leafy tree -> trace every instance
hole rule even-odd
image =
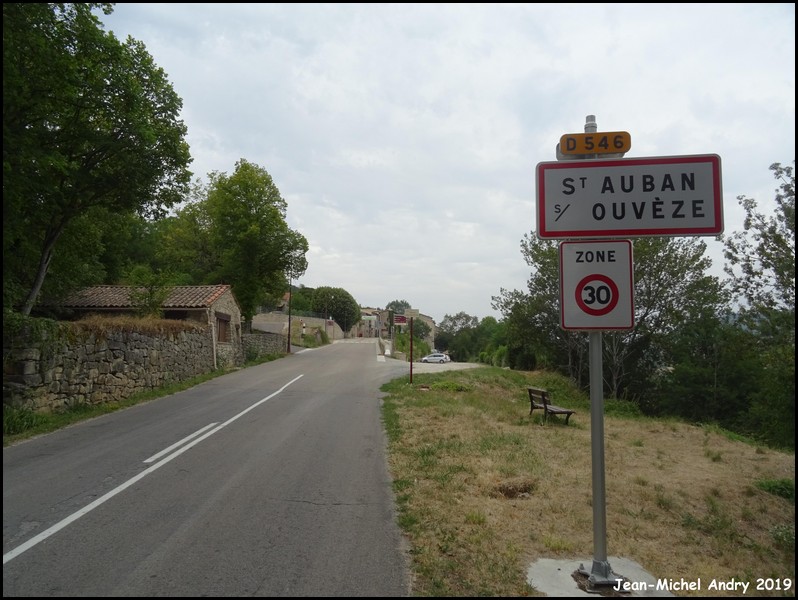
[[[171,284],[172,276],[168,273],[156,273],[149,266],[140,265],[131,269],[127,276],[125,283],[134,287],[130,294],[132,304],[140,316],[163,317],[163,304],[169,296],[172,288]]]
[[[474,332],[479,324],[478,318],[461,311],[454,316],[446,314],[436,330],[436,344],[441,349],[447,350],[454,360],[462,362],[469,361],[478,355],[479,351],[476,347],[477,339]]]
[[[177,273],[184,274],[188,284],[193,285],[214,284],[219,282],[215,277],[221,263],[220,249],[215,247],[211,238],[212,222],[205,202],[209,193],[209,188],[200,182],[196,182],[192,185],[189,201],[173,215],[157,222],[154,227],[154,231],[156,251],[153,265],[157,270],[168,267]]]
[[[102,259],[104,249],[114,245],[110,223],[107,212],[97,207],[72,219],[65,228],[59,240],[58,251],[53,254],[47,278],[43,280],[35,311],[40,314],[45,306],[57,305],[57,300],[77,287],[94,284],[105,280],[107,276],[106,267]],[[30,260],[9,251],[4,253],[4,296],[8,306],[19,306],[18,302],[9,300],[9,287],[19,284],[18,293],[12,296],[20,301],[30,292],[30,286],[23,282],[30,282],[30,269],[38,260],[29,255]]]
[[[410,303],[405,300],[393,300],[386,305],[386,310],[392,311],[396,314],[404,314],[405,309],[412,308]]]
[[[451,357],[458,362],[471,362],[475,355],[474,351],[476,346],[476,339],[475,330],[471,328],[466,328],[459,331],[454,337],[448,349]]]
[[[532,320],[527,311],[531,310],[530,303],[526,301],[526,295],[516,290],[510,291],[502,289],[500,296],[493,298],[495,309],[501,311],[504,316],[503,322],[505,326],[506,344],[507,349],[506,358],[507,365],[512,369],[531,371],[537,369],[537,358],[532,347],[528,342],[527,334],[529,330],[529,324]]]
[[[480,322],[475,332],[475,345],[472,349],[471,356],[482,362],[496,366],[507,366],[507,334],[506,336],[507,327],[506,323],[497,321],[493,316],[486,316]]]
[[[438,331],[455,335],[462,330],[475,328],[478,326],[479,322],[478,318],[467,314],[462,311],[453,316],[446,314],[441,322],[438,326]]]
[[[660,368],[652,379],[653,385],[645,407],[649,413],[676,415],[696,422],[717,423],[729,429],[748,434],[753,433],[747,415],[751,397],[756,392],[763,375],[763,357],[756,347],[754,336],[749,330],[740,327],[729,314],[724,315],[708,308],[679,325],[666,341],[666,369]]]
[[[742,195],[737,197],[746,214],[743,231],[735,233],[724,239],[724,256],[729,261],[725,266],[725,270],[732,278],[735,292],[747,302],[743,312],[750,314],[749,324],[763,331],[765,323],[770,323],[770,330],[785,332],[794,344],[795,320],[795,187],[793,167],[782,167],[780,163],[774,163],[770,167],[780,184],[776,191],[774,215],[768,217],[759,211],[755,200]]]
[[[665,336],[694,311],[703,306],[722,307],[724,297],[718,280],[704,275],[710,263],[705,257],[705,244],[697,239],[643,238],[635,241],[635,328],[627,332],[615,332],[604,334],[602,343],[604,375],[611,397],[623,397],[630,393],[646,394],[651,375],[663,366],[663,341]],[[508,362],[512,365],[525,365],[559,370],[583,386],[589,383],[588,337],[582,331],[564,330],[560,327],[559,288],[559,258],[555,243],[526,234],[522,243],[522,255],[533,271],[528,281],[528,293],[502,291],[502,295],[493,298],[494,305],[507,319]]]
[[[485,317],[481,321],[461,311],[456,316],[446,315],[442,323],[443,328],[436,331],[435,346],[441,350],[447,350],[454,359],[460,361],[479,361],[494,364],[494,353],[502,346],[506,345],[506,326],[500,323],[493,317]],[[503,357],[500,363],[503,367],[506,361]]]
[[[436,329],[436,333],[434,338],[434,342],[435,348],[442,352],[444,352],[448,350],[454,338],[454,335],[450,333]]]
[[[635,323],[631,330],[604,334],[604,356],[605,376],[611,397],[619,398],[629,396],[639,399],[647,395],[651,382],[651,375],[667,365],[664,353],[670,335],[685,324],[707,319],[708,314],[717,317],[727,308],[728,296],[718,278],[706,274],[712,263],[706,255],[706,243],[699,238],[645,237],[634,241],[634,291]]]
[[[345,333],[360,321],[361,315],[360,307],[351,294],[342,288],[330,287],[323,286],[316,288],[313,294],[313,311],[324,314],[326,318],[331,317]]]
[[[413,318],[413,337],[422,340],[427,339],[431,333],[431,329],[429,325],[420,318]]]
[[[4,225],[4,306],[19,305],[23,314],[29,314],[39,296],[46,277],[58,254],[74,252],[74,247],[67,247],[69,225],[98,208],[121,214],[137,213],[157,218],[182,198],[191,175],[187,167],[191,160],[185,139],[186,127],[178,117],[182,104],[163,71],[156,66],[142,43],[130,38],[123,44],[104,29],[91,11],[99,8],[109,15],[111,4],[59,4],[11,3],[3,5],[4,56],[3,79],[4,109]],[[62,280],[65,288],[80,282]],[[83,244],[95,242],[87,235]]]
[[[229,282],[242,310],[242,315],[249,325],[258,307],[271,297],[272,301],[282,295],[288,286],[288,273],[302,274],[307,266],[304,256],[308,249],[307,240],[299,233],[290,229],[285,221],[286,203],[267,171],[261,167],[242,159],[236,165],[235,172],[229,176],[225,173],[211,172],[207,198],[202,207],[208,219],[210,245],[218,262],[208,275],[216,281]]]
[[[746,212],[743,231],[731,235],[724,240],[724,252],[728,262],[724,269],[732,278],[735,290],[742,300],[741,315],[747,329],[756,333],[756,348],[763,361],[763,375],[756,390],[750,396],[749,422],[771,443],[794,448],[795,440],[795,189],[794,168],[775,163],[769,167],[780,184],[776,191],[774,213],[767,217],[759,211],[755,200],[744,196],[737,197]]]
[[[135,266],[146,265],[152,270],[164,272],[173,270],[169,263],[159,264],[157,260],[157,252],[160,244],[159,227],[163,221],[148,219],[132,211],[128,213],[112,213],[102,208],[100,214],[92,215],[93,222],[102,227],[102,236],[99,253],[92,244],[92,249],[104,269],[104,276],[87,283],[95,284],[101,282],[112,284],[120,283]],[[172,280],[173,284],[190,284],[190,281]],[[61,274],[62,270],[52,265],[51,272]],[[42,289],[42,294],[46,296],[46,285]]]
[[[306,239],[296,231],[290,230],[288,233],[288,250],[287,255],[288,263],[286,271],[290,280],[296,279],[300,277],[306,272],[308,265],[306,254],[308,250],[308,245]]]
[[[292,310],[296,313],[306,313],[313,312],[312,298],[314,290],[305,286],[300,284],[299,286],[292,286],[291,303],[292,301]]]
[[[527,292],[501,290],[500,295],[492,298],[494,308],[502,313],[508,322],[507,332],[508,362],[515,368],[547,368],[561,371],[583,385],[587,380],[588,373],[587,352],[587,337],[584,333],[561,329],[559,307],[559,256],[556,242],[538,239],[534,234],[525,234],[521,244],[521,251],[525,261],[532,271],[527,283]]]

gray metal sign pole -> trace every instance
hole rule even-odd
[[[589,587],[597,586],[616,585],[618,579],[624,579],[613,572],[607,558],[606,529],[605,465],[604,442],[604,418],[602,332],[591,331],[589,337],[591,424],[592,488],[593,528],[594,553],[592,568],[588,571],[584,565],[580,565],[579,572],[588,576]]]
[[[588,576],[588,589],[599,586],[615,585],[620,577],[613,572],[607,558],[606,529],[605,462],[604,445],[604,408],[603,385],[603,352],[601,331],[591,331],[589,335],[589,369],[591,412],[592,493],[594,553],[592,566],[589,572],[584,565],[580,565],[579,572]],[[594,115],[586,116],[585,133],[596,133],[597,127]]]

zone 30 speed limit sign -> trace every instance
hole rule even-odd
[[[561,328],[566,329],[595,330],[614,330],[631,329],[633,325],[633,285],[632,246],[629,240],[602,240],[585,242],[561,242],[559,247],[560,255],[560,288]]]

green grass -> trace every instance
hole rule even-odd
[[[786,499],[790,501],[794,504],[795,500],[795,481],[788,479],[778,479],[776,480],[760,480],[755,483],[756,487],[766,492]]]

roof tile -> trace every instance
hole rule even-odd
[[[137,288],[131,286],[104,285],[85,288],[74,293],[63,301],[60,306],[67,308],[123,309],[134,308],[130,298],[130,291]],[[232,287],[227,284],[195,286],[173,286],[168,297],[161,307],[168,309],[189,308],[205,308],[210,306]],[[143,291],[144,287],[138,289]]]

